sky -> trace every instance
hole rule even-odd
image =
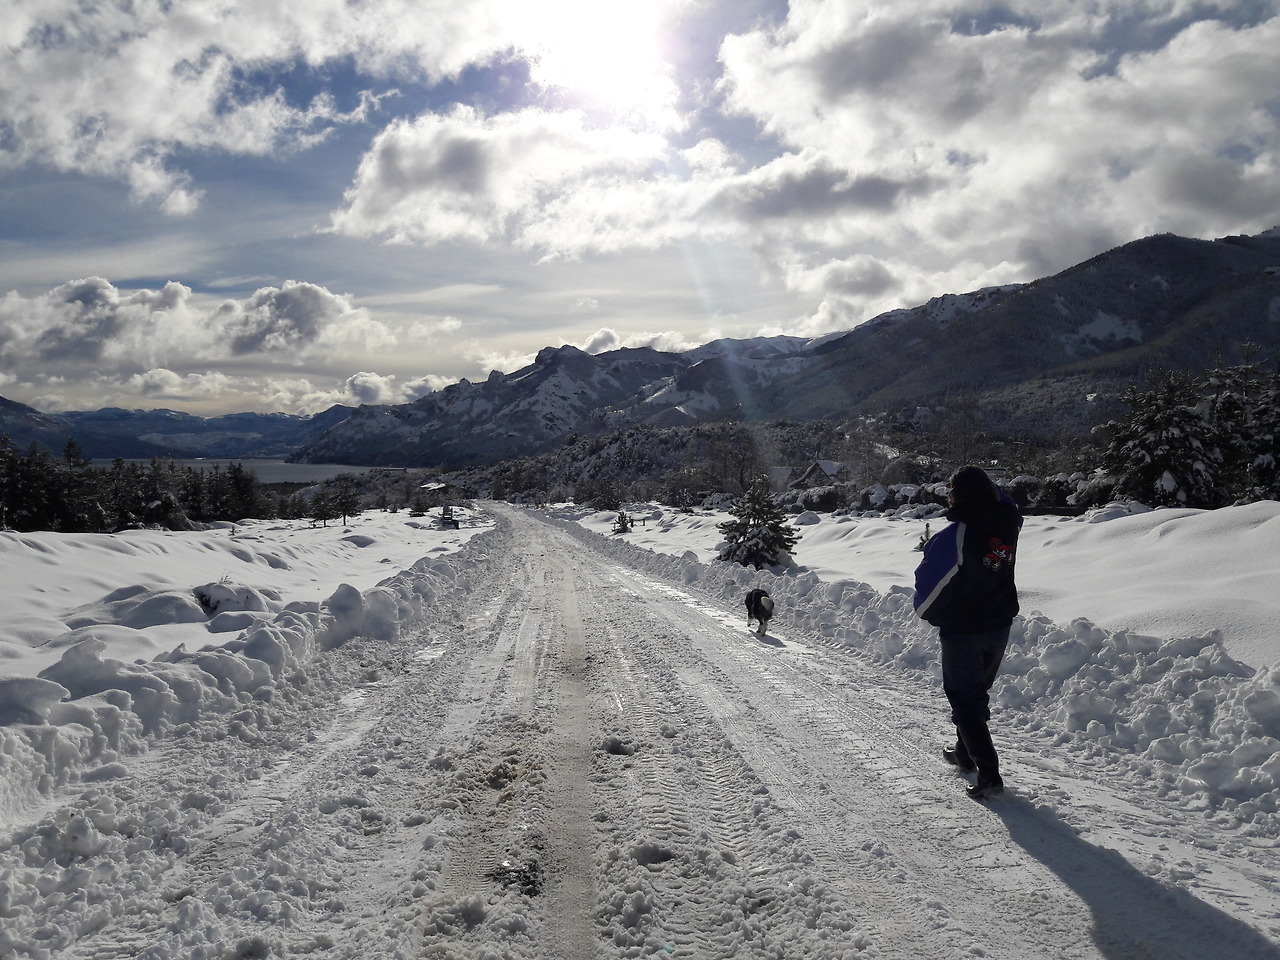
[[[308,2],[0,0],[0,395],[46,411],[162,407],[206,415],[243,411],[314,413],[336,403],[404,403],[457,380],[519,369],[543,346],[688,348],[718,337],[820,336],[935,296],[1044,277],[1117,245],[1161,231],[1202,238],[1261,232],[1280,223],[1280,7],[1276,0],[1013,0],[1009,2],[810,0],[312,0]]]

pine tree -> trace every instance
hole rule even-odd
[[[1228,500],[1252,501],[1273,498],[1280,492],[1280,477],[1277,473],[1277,431],[1280,427],[1280,372],[1263,373],[1258,363],[1244,364],[1211,372],[1206,382],[1214,413],[1213,420],[1223,454],[1223,476]],[[1246,357],[1251,356],[1253,350],[1246,350]]]
[[[770,492],[767,476],[759,476],[750,483],[746,491],[734,504],[730,511],[734,519],[719,524],[718,528],[726,539],[718,559],[752,566],[758,570],[762,567],[783,564],[790,560],[790,552],[799,538]]]
[[[1261,379],[1258,394],[1252,408],[1250,424],[1250,451],[1249,474],[1251,486],[1245,495],[1252,499],[1280,499],[1280,370],[1276,370]]]
[[[9,529],[16,512],[15,507],[18,502],[17,493],[17,478],[20,465],[20,457],[14,448],[8,434],[0,434],[0,530]]]
[[[267,504],[255,472],[236,461],[229,466],[226,475],[228,491],[228,515],[224,519],[233,520],[248,518],[263,518],[269,514]]]
[[[354,479],[351,475],[346,474],[336,477],[336,489],[332,497],[333,508],[337,514],[341,516],[343,526],[347,523],[349,517],[360,513],[360,498],[355,488]]]
[[[1223,499],[1221,488],[1223,457],[1209,399],[1203,397],[1194,376],[1177,371],[1157,371],[1151,375],[1151,390],[1143,391],[1131,386],[1120,398],[1131,410],[1129,420],[1107,424],[1111,437],[1102,459],[1104,469],[1117,478],[1116,492],[1147,504],[1207,507],[1220,506]]]
[[[331,494],[322,487],[312,497],[310,503],[309,517],[313,523],[318,522],[326,528],[329,520],[337,519],[338,513]]]

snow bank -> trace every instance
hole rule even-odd
[[[326,600],[282,603],[274,592],[215,583],[198,586],[188,595],[129,587],[79,612],[62,657],[35,677],[0,678],[0,819],[71,781],[97,781],[120,773],[120,758],[146,752],[149,737],[180,734],[207,717],[252,711],[305,684],[320,655],[358,636],[391,642],[430,613],[431,608],[457,590],[485,559],[492,530],[474,535],[456,554],[424,559],[366,591],[343,583]],[[189,652],[183,644],[150,660],[128,662],[111,656],[108,641],[81,631],[128,624],[136,626],[209,619],[214,620],[246,614],[249,622],[227,639]],[[68,844],[92,843],[91,833],[77,827],[68,834]]]
[[[1007,658],[992,693],[1001,708],[1000,725],[1020,727],[1020,736],[1044,740],[1046,752],[1070,752],[1097,762],[1111,763],[1151,780],[1156,794],[1211,809],[1257,832],[1280,836],[1280,665],[1258,671],[1229,657],[1219,632],[1163,639],[1124,630],[1108,631],[1081,617],[1063,626],[1036,612],[1015,619]],[[552,520],[633,568],[736,606],[748,588],[763,587],[776,599],[775,627],[799,632],[941,685],[935,628],[915,617],[911,588],[897,584],[880,591],[858,580],[824,580],[808,570],[769,572],[718,562],[703,562],[696,551],[685,549],[678,555],[657,552],[583,526],[599,522],[594,512],[560,507]],[[648,513],[651,522],[662,523],[661,514]]]

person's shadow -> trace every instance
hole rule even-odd
[[[1170,960],[1280,960],[1280,946],[1249,925],[1179,889],[1166,886],[1138,871],[1120,853],[1087,843],[1058,817],[1013,796],[991,804],[990,809],[1002,818],[1012,839],[1065,882],[1092,912],[1094,941],[1101,955],[1112,960],[1158,959]]]

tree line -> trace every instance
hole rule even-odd
[[[107,532],[136,527],[153,527],[182,530],[220,521],[234,522],[248,518],[312,519],[323,523],[357,513],[361,504],[351,482],[339,483],[314,497],[272,490],[260,482],[253,470],[238,463],[201,469],[181,466],[170,460],[152,459],[147,465],[116,458],[109,467],[98,467],[82,455],[76,441],[68,439],[60,457],[34,444],[24,452],[17,451],[6,436],[0,436],[0,527],[22,531]]]

